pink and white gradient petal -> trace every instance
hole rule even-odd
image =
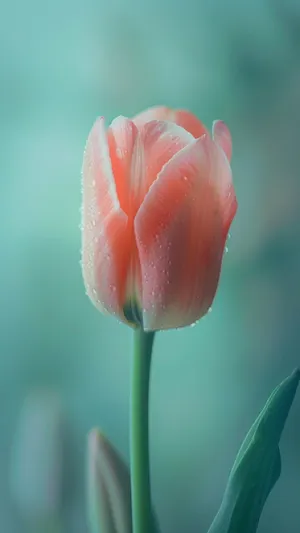
[[[237,201],[233,184],[231,168],[227,157],[224,151],[217,142],[213,140],[209,140],[208,147],[210,158],[210,175],[214,181],[220,200],[220,208],[222,213],[223,225],[223,235],[224,241],[226,240],[231,224],[237,210]]]
[[[221,147],[225,154],[229,162],[230,162],[232,155],[232,141],[230,132],[227,126],[224,122],[220,120],[213,121],[212,132],[213,138],[216,143]]]
[[[107,134],[112,170],[114,177],[117,194],[120,205],[124,212],[128,214],[130,209],[130,193],[132,166],[134,154],[137,146],[138,136],[138,130],[135,124],[129,119],[122,116],[115,118],[108,129]]]
[[[187,131],[192,134],[194,138],[198,138],[206,133],[206,128],[198,118],[194,115],[188,111],[179,109],[180,110],[176,110],[163,106],[157,106],[148,109],[135,116],[133,120],[139,129],[145,124],[153,120],[161,120],[173,122],[182,127]]]
[[[101,116],[95,123],[88,138],[84,155],[82,177],[83,182],[82,241],[82,268],[87,293],[96,307],[107,312],[118,314],[119,318],[124,320],[122,308],[122,294],[124,287],[127,263],[129,259],[129,250],[126,230],[127,224],[127,216],[121,208],[117,194],[109,154],[109,149],[104,124],[104,120]]]
[[[147,123],[141,128],[140,133],[143,165],[143,174],[141,178],[141,187],[140,205],[145,195],[152,184],[157,178],[164,165],[178,152],[194,140],[191,134],[176,124],[171,122],[154,120]]]
[[[153,184],[138,212],[135,221],[135,231],[141,267],[142,285],[143,321],[145,330],[167,329],[181,327],[193,323],[206,313],[212,302],[217,286],[223,253],[222,244],[222,221],[219,201],[214,184],[208,179],[209,161],[206,136],[181,149],[163,168],[158,178]]]

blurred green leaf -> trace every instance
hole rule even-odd
[[[269,494],[279,477],[281,469],[281,462],[278,444],[299,383],[300,371],[298,370],[293,372],[291,376],[286,379],[274,390],[260,414],[248,433],[238,453],[232,469],[220,509],[210,528],[208,533],[255,533],[257,528],[262,510]]]
[[[94,429],[89,433],[88,443],[89,447],[88,458],[88,508],[91,531],[94,533],[132,533],[131,510],[131,498],[130,477],[128,469],[126,465],[116,450],[109,441],[99,430]]]
[[[92,533],[132,533],[131,489],[130,473],[128,467],[117,451],[106,437],[97,428],[90,431],[88,438],[88,511],[90,527]],[[154,533],[159,533],[159,524],[155,513],[153,509],[153,521]]]

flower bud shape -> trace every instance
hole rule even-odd
[[[45,522],[52,519],[60,513],[62,500],[62,419],[60,403],[55,393],[51,391],[34,391],[26,399],[23,405],[17,429],[13,448],[11,474],[11,487],[13,500],[22,516],[31,523]]]
[[[123,460],[109,441],[98,429],[94,428],[88,435],[88,510],[91,533],[132,533],[131,508],[131,497],[130,476],[129,471]]]
[[[208,312],[216,293],[227,235],[237,207],[230,166],[231,150],[231,135],[223,121],[214,121],[211,135],[194,115],[186,111],[157,107],[143,112],[132,119],[117,117],[106,130],[103,116],[97,119],[88,137],[83,162],[82,265],[87,294],[98,309],[115,315],[123,322],[151,331],[182,327],[192,324]]]

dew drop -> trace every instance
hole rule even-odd
[[[117,148],[116,150],[116,154],[119,159],[122,157],[122,152],[120,148]]]
[[[225,254],[229,253],[228,252],[228,247],[226,245],[225,250]]]
[[[212,312],[212,308],[211,306],[208,310],[208,313],[211,313]]]
[[[186,181],[188,180],[187,176],[183,176],[183,180]]]

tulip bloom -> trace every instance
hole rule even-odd
[[[163,107],[151,108],[132,119],[117,117],[106,131],[103,116],[97,120],[89,135],[84,156],[83,173],[82,268],[87,293],[97,308],[116,315],[120,320],[148,331],[182,327],[194,323],[209,310],[216,292],[227,235],[237,208],[229,161],[231,156],[231,136],[225,124],[220,121],[214,122],[212,136],[195,116],[186,111],[176,111]]]

